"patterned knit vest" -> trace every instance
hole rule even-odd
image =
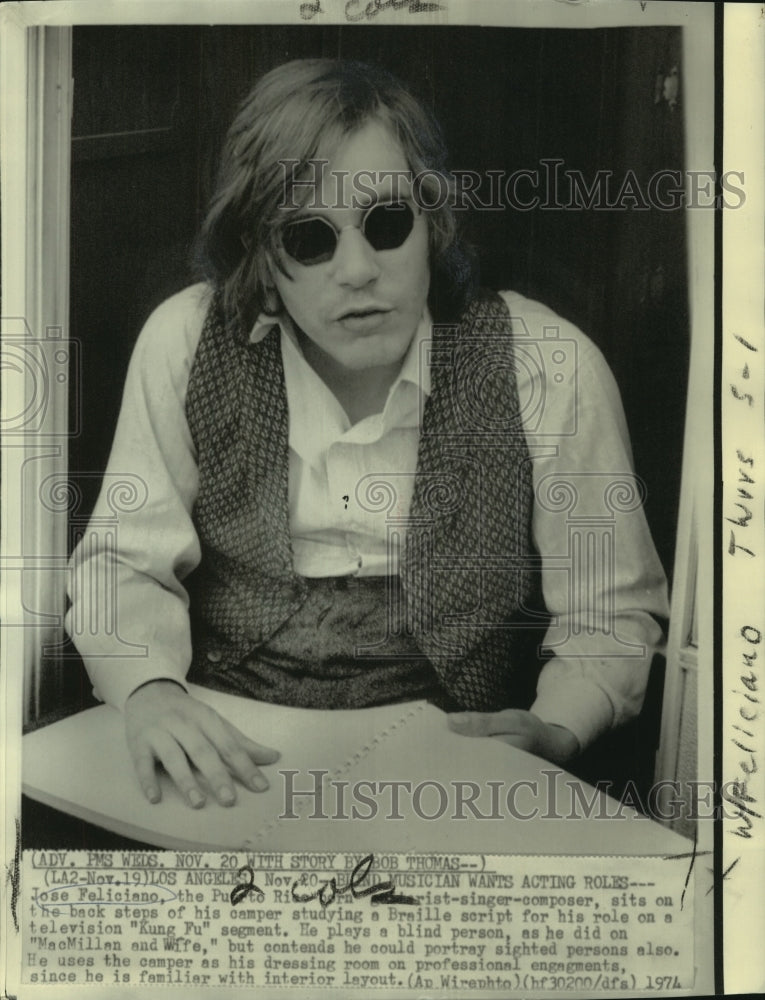
[[[484,711],[531,703],[539,668],[535,655],[548,620],[541,599],[539,561],[531,541],[533,494],[531,463],[521,422],[510,317],[504,301],[492,292],[476,297],[455,326],[435,326],[428,347],[432,389],[422,415],[414,490],[407,519],[398,517],[395,476],[383,483],[372,477],[356,493],[388,510],[389,538],[406,535],[399,563],[404,622],[450,696],[466,709]],[[246,659],[301,607],[306,595],[305,581],[293,569],[288,517],[288,409],[278,326],[252,344],[225,323],[219,295],[213,297],[190,373],[186,411],[198,458],[199,491],[193,514],[203,556],[199,567],[186,581],[190,596],[194,653],[192,669],[203,671],[206,658],[226,669]]]

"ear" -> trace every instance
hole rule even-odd
[[[274,274],[276,265],[270,253],[264,254],[263,295],[263,303],[264,311],[270,315],[275,315],[282,311],[284,307],[274,279]]]
[[[264,290],[263,299],[263,304],[264,312],[268,315],[274,316],[283,311],[283,305],[280,297],[275,287],[271,286],[267,286]]]

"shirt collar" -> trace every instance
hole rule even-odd
[[[401,370],[390,390],[381,420],[373,430],[363,421],[352,428],[340,403],[306,361],[299,346],[290,317],[286,315],[275,317],[260,315],[250,334],[249,343],[257,344],[276,328],[281,336],[283,366],[289,413],[289,446],[307,463],[320,469],[329,446],[346,434],[349,440],[375,438],[392,426],[418,426],[422,396],[429,396],[431,389],[430,366],[426,343],[431,337],[432,322],[427,306],[403,361]]]
[[[403,381],[411,383],[419,388],[429,397],[431,390],[430,366],[426,342],[432,337],[432,319],[427,304],[421,319],[403,362],[402,368],[391,389],[392,393],[398,384]],[[248,337],[250,344],[256,344],[263,340],[275,326],[295,345],[301,358],[302,354],[299,348],[292,321],[286,313],[276,317],[260,314]]]

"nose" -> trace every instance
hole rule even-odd
[[[337,246],[332,261],[332,275],[339,284],[355,287],[362,287],[379,277],[380,269],[376,252],[367,241],[360,229],[349,227],[339,233]]]

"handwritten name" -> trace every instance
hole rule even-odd
[[[374,861],[374,854],[369,854],[360,860],[353,869],[346,885],[340,884],[335,876],[322,881],[317,889],[306,893],[307,881],[312,873],[304,872],[293,883],[291,889],[292,899],[297,903],[305,903],[317,900],[324,909],[338,897],[350,893],[353,899],[370,897],[371,904],[417,905],[420,901],[415,897],[396,893],[393,881],[389,879],[369,885],[364,885]],[[240,876],[244,875],[245,879],[233,888],[230,895],[231,905],[235,906],[252,893],[264,896],[263,890],[254,883],[254,870],[249,866],[244,866],[237,871]]]
[[[733,834],[745,839],[751,839],[751,832],[755,819],[762,820],[762,814],[755,809],[756,799],[750,792],[749,784],[752,776],[759,770],[757,758],[758,749],[753,726],[760,717],[759,676],[755,667],[758,656],[757,647],[762,643],[762,632],[754,626],[746,625],[740,629],[740,634],[746,645],[742,655],[744,669],[740,675],[741,688],[733,692],[739,699],[738,713],[739,721],[746,725],[735,723],[732,728],[738,732],[730,740],[743,755],[739,762],[739,773],[734,780],[728,783],[725,798],[735,807],[735,817],[741,825],[731,830]]]
[[[425,0],[348,0],[345,4],[345,17],[348,22],[356,22],[364,20],[372,20],[379,14],[386,10],[403,10],[410,14],[437,12],[445,9],[445,4],[440,2],[425,2]],[[320,0],[311,0],[301,3],[299,9],[301,18],[305,20],[311,20],[318,14],[325,13]]]

